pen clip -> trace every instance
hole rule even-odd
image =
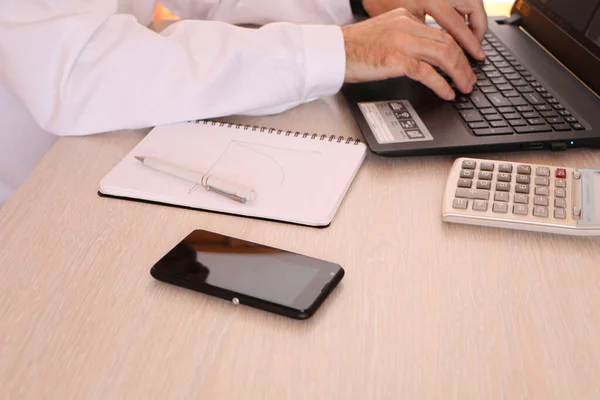
[[[219,194],[229,198],[235,201],[237,201],[241,203],[246,203],[246,198],[229,193],[210,186],[208,185],[204,185],[207,191],[211,191],[211,190]]]

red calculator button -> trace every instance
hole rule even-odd
[[[556,178],[566,178],[566,170],[562,168],[558,168],[557,170],[556,168]]]

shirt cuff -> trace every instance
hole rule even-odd
[[[333,95],[339,91],[344,81],[345,76],[346,60],[343,35],[340,27],[335,25],[302,25],[305,54],[305,76],[304,101],[310,101],[319,97]]]

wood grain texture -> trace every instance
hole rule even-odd
[[[442,223],[440,213],[442,191],[453,157],[384,158],[369,154],[330,228],[319,229],[98,197],[98,182],[145,134],[139,131],[61,138],[20,190],[0,212],[0,399],[202,398],[217,399],[600,399],[600,240],[548,235]],[[155,281],[149,274],[150,266],[190,231],[198,227],[340,263],[348,272],[342,283],[311,320],[296,321],[230,303]],[[236,122],[355,137],[360,135],[340,96],[314,102],[275,117],[233,118]],[[572,150],[562,153],[536,152],[482,154],[487,158],[579,167],[599,167],[600,151]]]
[[[22,188],[0,213],[0,398],[204,398],[208,399],[253,398],[435,399],[464,398],[591,399],[600,397],[600,312],[600,240],[443,224],[440,217],[441,195],[452,157],[383,158],[370,154],[330,228],[319,229],[97,197],[98,182],[141,138],[144,132],[119,132],[87,137],[61,138]],[[148,268],[192,229],[206,229],[338,262],[348,271],[341,285],[311,320],[300,322],[239,306],[152,280]],[[315,102],[271,118],[235,118],[248,123],[326,133],[360,135],[340,97]],[[582,167],[599,166],[600,151],[578,150],[558,153],[485,154],[490,158]]]

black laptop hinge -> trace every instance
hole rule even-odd
[[[520,13],[516,12],[509,17],[501,21],[497,21],[503,24],[515,26],[521,26],[522,24],[522,17]]]

